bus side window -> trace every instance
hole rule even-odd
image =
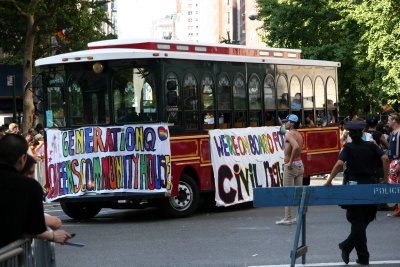
[[[211,74],[206,72],[202,78],[200,85],[200,96],[201,100],[200,107],[201,112],[200,119],[203,123],[203,127],[201,127],[205,130],[212,129],[214,128],[215,121],[214,119],[215,103],[214,105],[215,97],[215,90],[214,81]]]
[[[184,77],[183,82],[182,92],[183,98],[183,119],[184,125],[187,130],[198,130],[198,115],[199,117],[198,110],[199,107],[198,102],[198,96],[197,81],[195,76],[191,73],[187,73]]]
[[[281,110],[285,110],[289,109],[289,101],[288,86],[286,78],[286,76],[282,75],[278,77],[277,87],[278,103],[278,109]]]
[[[179,107],[180,106],[179,93],[179,87],[178,78],[176,74],[171,72],[166,75],[165,91],[166,105],[165,110],[166,114],[166,120],[167,122],[172,124],[176,127],[178,127],[182,126],[182,120],[181,116],[182,112]]]
[[[246,87],[245,76],[241,73],[237,73],[234,80],[233,85],[233,105],[234,119],[234,123],[233,127],[236,128],[242,128],[246,127],[247,115],[247,108],[248,106],[246,92]]]
[[[177,106],[178,102],[178,98],[177,93],[176,91],[177,87],[176,81],[167,81],[167,102],[168,106]]]
[[[338,115],[337,104],[336,84],[333,78],[329,77],[327,80],[327,96],[328,124],[334,124],[338,123],[337,116]]]
[[[261,83],[259,77],[255,74],[251,74],[248,84],[249,105],[250,115],[250,126],[253,127],[261,126],[261,104],[262,100],[261,89]]]

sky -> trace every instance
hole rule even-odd
[[[175,0],[117,0],[117,17],[118,37],[119,39],[136,38],[151,38],[151,28],[153,21],[162,18],[166,15],[175,13]]]

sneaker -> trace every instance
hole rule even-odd
[[[397,208],[391,213],[387,214],[388,217],[400,217],[400,209],[398,208]]]
[[[298,223],[297,222],[297,218],[293,218],[292,220],[291,218],[291,222],[294,224]]]
[[[281,219],[280,221],[276,221],[275,224],[278,225],[291,225],[293,223],[291,219]]]

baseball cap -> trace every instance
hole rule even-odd
[[[298,121],[298,116],[294,114],[289,114],[286,118],[281,121],[284,122],[284,123],[289,121],[295,123],[299,122]]]

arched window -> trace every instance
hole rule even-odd
[[[234,110],[234,127],[237,128],[242,128],[246,126],[247,116],[247,106],[246,85],[244,75],[238,72],[235,76],[233,84],[233,88]]]
[[[276,90],[273,76],[269,74],[265,76],[264,83],[264,100],[265,110],[275,110],[276,106],[276,101],[275,103],[276,95]]]
[[[218,82],[217,92],[218,110],[218,122],[219,128],[227,128],[231,126],[232,118],[232,87],[228,77],[227,74],[223,73],[219,75]]]
[[[328,124],[333,124],[338,122],[337,118],[338,114],[337,107],[337,100],[336,85],[334,79],[330,76],[327,80],[327,104],[328,114],[327,118],[328,120]]]
[[[327,81],[327,105],[328,109],[333,108],[336,106],[337,106],[337,102],[336,85],[334,79],[331,77],[329,77]]]
[[[215,128],[215,107],[214,103],[215,87],[211,74],[208,73],[203,76],[200,86],[202,116],[203,124],[203,128],[206,129],[211,129]]]
[[[187,111],[191,111],[196,110],[198,109],[198,105],[197,86],[196,80],[194,75],[190,73],[189,73],[185,75],[183,82],[183,100],[184,110]]]
[[[171,72],[167,74],[165,82],[165,86],[166,100],[167,98],[166,104],[167,122],[170,123],[174,124],[175,126],[180,125],[182,125],[182,121],[181,117],[182,111],[180,107],[179,81],[177,75]]]
[[[289,108],[288,90],[288,86],[286,76],[281,75],[281,76],[278,77],[277,87],[278,103],[278,109],[283,110],[285,110]]]
[[[320,108],[324,108],[325,104],[325,94],[324,85],[323,81],[321,77],[317,77],[315,81],[315,104],[317,109]]]
[[[313,90],[312,81],[310,77],[308,76],[306,76],[303,81],[303,103],[304,109],[311,109],[314,107],[314,103]]]
[[[300,110],[302,107],[301,91],[300,82],[299,78],[297,76],[293,76],[290,82],[291,101],[291,106],[292,110]]]
[[[218,82],[218,94],[217,92],[218,108],[220,110],[228,110],[232,109],[232,88],[229,80],[227,75],[222,73],[219,77]]]
[[[244,77],[242,74],[236,74],[233,85],[234,108],[235,110],[240,109],[244,110],[245,108],[246,110],[246,101],[247,103],[246,96],[246,89]]]
[[[252,74],[249,79],[248,86],[249,98],[250,122],[250,126],[260,126],[261,124],[261,108],[262,110],[261,103],[262,96],[261,93],[261,83],[259,78],[256,74]]]
[[[198,126],[198,104],[197,83],[195,77],[191,72],[185,75],[183,82],[183,92],[184,124],[185,128],[189,130],[197,130]]]

